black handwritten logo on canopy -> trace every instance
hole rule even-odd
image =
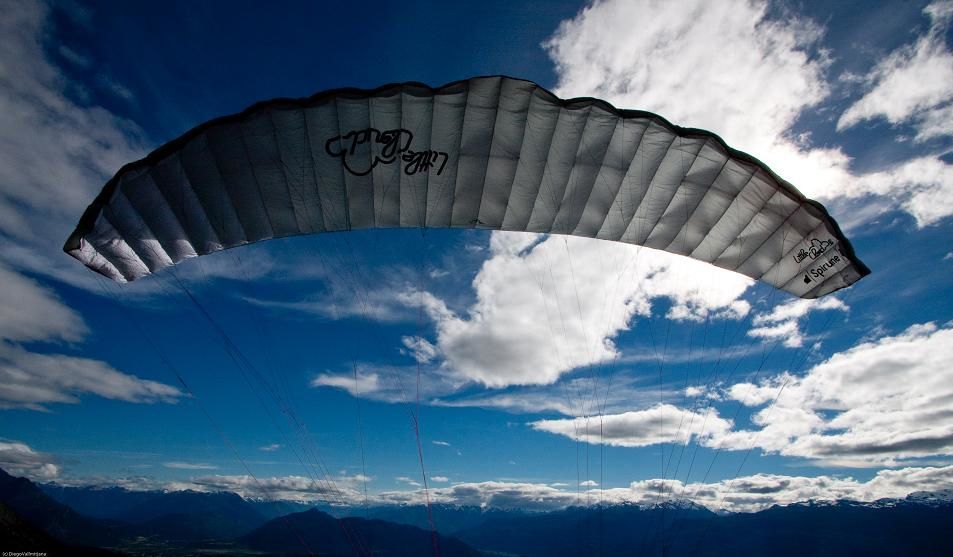
[[[811,238],[811,243],[808,250],[801,248],[793,257],[795,262],[798,264],[809,257],[813,260],[815,260],[827,251],[833,244],[833,240],[819,240],[815,238]]]
[[[393,163],[399,159],[405,163],[403,169],[406,175],[413,175],[419,172],[427,172],[434,168],[437,175],[441,175],[449,157],[446,152],[429,150],[415,151],[410,148],[413,140],[413,133],[403,128],[381,131],[371,127],[361,130],[354,130],[327,140],[324,148],[330,156],[341,158],[345,169],[350,173],[357,176],[365,176],[380,164],[388,165]]]

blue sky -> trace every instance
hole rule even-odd
[[[0,294],[0,467],[41,480],[147,488],[230,489],[259,496],[249,472],[280,497],[319,501],[325,470],[339,499],[360,503],[365,485],[375,502],[422,501],[422,476],[412,418],[419,411],[420,439],[431,496],[439,501],[553,508],[586,499],[652,501],[664,479],[666,492],[741,511],[813,497],[870,499],[953,485],[953,328],[953,201],[953,63],[950,2],[825,3],[581,2],[382,3],[364,11],[333,4],[289,2],[266,10],[254,3],[10,3],[0,23],[0,273],[7,287]],[[648,250],[593,241],[443,230],[368,231],[266,242],[186,262],[176,271],[120,287],[97,278],[59,250],[64,239],[101,186],[119,167],[207,119],[237,111],[260,99],[303,96],[330,88],[415,80],[434,85],[488,73],[530,78],[564,97],[596,96],[622,107],[652,110],[680,125],[711,129],[828,206],[873,274],[848,290],[810,305],[723,271]],[[179,285],[176,276],[212,318],[208,321]],[[240,352],[237,365],[216,326]],[[187,396],[171,367],[185,379],[195,396]]]

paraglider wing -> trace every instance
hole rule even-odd
[[[822,205],[807,198],[753,157],[729,148],[712,132],[680,128],[651,113],[619,109],[594,98],[562,100],[533,82],[498,76],[471,78],[434,89],[419,83],[392,84],[374,90],[338,89],[303,99],[279,99],[258,103],[241,113],[207,122],[119,171],[89,207],[63,249],[90,268],[117,281],[134,280],[191,257],[270,238],[378,227],[454,227],[564,234],[637,244],[684,255],[747,275],[804,298],[814,298],[848,286],[870,273]]]

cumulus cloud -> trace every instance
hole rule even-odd
[[[433,476],[430,478],[432,482],[441,483],[446,483],[450,481],[448,477],[444,476]]]
[[[846,312],[850,309],[839,299],[830,296],[814,300],[800,299],[793,299],[776,306],[768,313],[755,316],[753,323],[754,327],[747,332],[748,336],[770,339],[780,339],[785,346],[793,348],[802,347],[805,338],[800,326],[800,320],[812,312],[824,310],[838,310]]]
[[[357,504],[363,500],[363,493],[357,488],[366,478],[359,476],[349,476],[343,475],[314,479],[298,476],[267,477],[257,478],[246,475],[214,475],[196,477],[180,484],[180,489],[192,489],[200,491],[230,491],[246,498],[293,501],[309,503],[319,501],[336,505]]]
[[[103,361],[58,354],[43,354],[30,352],[0,341],[0,408],[26,408],[36,410],[46,410],[44,405],[52,403],[77,403],[82,395],[91,394],[110,399],[134,403],[174,403],[182,397],[183,393],[175,387],[154,381],[141,379],[118,371]]]
[[[810,197],[825,199],[849,198],[875,204],[879,209],[897,207],[910,213],[921,227],[953,214],[953,205],[945,201],[953,196],[953,167],[933,155],[883,168],[872,174],[860,174],[851,170],[851,159],[840,148],[812,145],[808,135],[793,132],[799,117],[815,112],[829,97],[827,55],[820,44],[824,30],[817,24],[785,11],[783,18],[771,18],[766,1],[706,2],[702,0],[674,3],[651,0],[608,0],[593,3],[571,20],[564,21],[546,44],[559,78],[557,92],[563,96],[598,96],[622,107],[652,110],[681,125],[709,129],[721,135],[729,145],[753,154]],[[943,68],[908,89],[919,92],[908,102],[910,117],[918,117],[922,107],[934,106],[938,109],[922,119],[921,134],[936,134],[949,127],[948,101],[951,79],[943,79],[953,68]],[[939,47],[933,29],[919,42],[931,67],[913,70],[919,75],[931,71],[950,54]],[[915,58],[920,47],[900,50],[874,78],[878,84],[893,74],[890,67],[905,71],[904,61]],[[931,7],[935,22],[948,22],[948,2]],[[855,109],[853,114],[876,113],[876,101],[862,101],[864,109]],[[923,174],[916,170],[926,164]]]
[[[472,282],[477,301],[462,316],[450,310],[444,302],[433,296],[407,296],[408,303],[420,303],[437,326],[436,348],[443,357],[445,367],[460,378],[495,388],[513,385],[542,385],[555,383],[564,372],[613,359],[619,354],[612,338],[630,327],[635,315],[650,316],[653,299],[664,298],[672,301],[667,317],[677,320],[701,320],[707,317],[736,318],[746,315],[751,307],[740,297],[753,282],[746,277],[687,258],[613,242],[561,236],[539,237],[531,234],[495,232],[491,235],[489,256]]]
[[[824,79],[825,61],[808,51],[821,36],[821,29],[811,22],[792,15],[783,22],[766,19],[767,5],[761,2],[694,2],[675,4],[655,0],[595,2],[571,20],[563,22],[546,46],[557,68],[561,95],[592,95],[608,99],[619,106],[644,108],[658,112],[676,123],[715,130],[730,144],[746,150],[767,147],[781,140],[803,109],[820,103],[828,92]]]
[[[567,419],[539,420],[529,424],[533,429],[565,436],[578,441],[624,447],[640,447],[663,443],[687,443],[695,437],[703,436],[706,440],[723,434],[731,429],[733,423],[720,417],[713,408],[692,411],[678,408],[668,403],[643,410],[599,416],[590,416]]]
[[[52,455],[36,451],[26,444],[18,441],[0,439],[0,468],[12,475],[25,477],[38,481],[47,481],[55,479],[59,476],[60,469]]]
[[[673,442],[688,443],[694,439],[699,445],[726,450],[758,448],[768,453],[813,460],[831,466],[854,467],[898,466],[928,457],[953,455],[953,414],[948,407],[953,398],[953,324],[940,328],[932,323],[916,325],[897,335],[865,341],[818,364],[801,377],[784,372],[755,383],[738,383],[721,389],[720,396],[758,410],[750,417],[755,428],[745,429],[720,416],[715,407],[689,410],[666,404],[644,410],[568,419],[539,420],[530,424],[531,428],[590,443],[634,447]],[[802,310],[782,306],[776,316],[794,315]]]
[[[917,39],[914,44],[903,46],[878,63],[866,78],[869,89],[841,115],[837,123],[838,129],[845,129],[867,120],[883,118],[892,124],[911,123],[917,131],[916,139],[920,141],[944,135],[953,135],[953,54],[946,44],[946,34],[953,12],[953,2],[947,1],[932,2],[923,11],[932,19],[928,32]]]
[[[895,466],[909,459],[953,454],[953,413],[949,409],[953,394],[953,329],[928,323],[912,326],[902,333],[865,342],[833,356],[809,370],[802,378],[786,375],[769,378],[756,385],[740,383],[728,390],[729,396],[755,407],[767,404],[751,417],[760,430],[730,432],[712,439],[709,445],[740,449],[755,444],[768,452],[819,460],[831,465],[850,466]]]

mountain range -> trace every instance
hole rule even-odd
[[[314,508],[302,503],[247,500],[231,492],[209,493],[190,491],[134,491],[113,487],[78,487],[36,483],[0,471],[0,550],[43,551],[50,555],[160,555],[177,556],[207,554],[290,556],[305,555],[369,555],[397,557],[425,556],[437,553],[445,557],[509,556],[534,557],[567,557],[613,555],[720,556],[771,555],[775,557],[846,555],[953,555],[953,491],[915,493],[901,499],[883,499],[872,502],[840,501],[813,501],[773,507],[754,513],[717,513],[681,500],[647,507],[626,504],[600,507],[574,507],[548,512],[433,504],[430,510],[439,533],[431,532],[428,509],[422,505],[357,508]]]

